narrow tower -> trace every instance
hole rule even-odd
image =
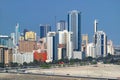
[[[97,31],[97,28],[98,20],[95,19],[94,22],[94,35]]]
[[[19,23],[17,23],[15,28],[15,32],[16,42],[15,40],[17,46],[19,43],[20,31]]]
[[[68,31],[71,32],[69,31],[73,32],[72,38],[74,39],[72,39],[73,45],[73,49],[76,51],[81,51],[81,12],[80,12],[76,10],[73,10],[69,12],[68,15]]]

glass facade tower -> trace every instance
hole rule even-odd
[[[76,10],[72,10],[74,11],[70,11],[68,14],[68,31],[74,32],[73,33],[73,37],[72,35],[73,41],[72,39],[73,45],[73,49],[76,51],[81,51],[81,12],[80,12]]]
[[[40,38],[46,37],[48,32],[51,31],[51,26],[47,25],[40,25]]]

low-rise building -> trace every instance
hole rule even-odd
[[[34,61],[33,52],[29,52],[27,53],[23,53],[25,54],[21,53],[13,54],[13,62],[15,63],[16,62],[20,64],[23,64],[24,62],[29,63]]]
[[[36,60],[40,62],[45,62],[47,59],[47,52],[41,52],[35,51],[33,52],[34,54],[34,60]]]
[[[85,57],[85,53],[80,51],[73,51],[73,59],[84,59]]]

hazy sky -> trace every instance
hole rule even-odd
[[[81,18],[82,22],[81,21],[82,29],[82,33],[85,34],[89,34],[90,41],[92,41],[93,31],[93,25],[94,19],[99,19],[98,30],[102,30],[107,33],[108,39],[114,40],[113,41],[116,45],[120,44],[120,4],[120,0],[0,0],[0,34],[10,34],[10,33],[15,31],[15,26],[17,22],[19,23],[21,32],[25,29],[25,28],[36,32],[39,33],[39,24],[49,24],[51,25],[53,30],[55,30],[55,15],[57,21],[62,20],[66,20],[67,22],[67,17],[68,11],[74,10],[78,10],[81,12],[82,12]]]

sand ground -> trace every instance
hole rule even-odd
[[[37,73],[48,74],[52,74],[55,75],[53,74],[60,75],[69,75],[67,74],[74,76],[85,76],[96,77],[111,78],[116,78],[120,77],[120,65],[106,64],[99,64],[95,65],[91,65],[83,66],[69,67],[55,68],[50,69],[46,69],[32,70],[28,70],[28,72]]]
[[[55,75],[61,75],[76,76],[84,76],[93,77],[108,78],[116,78],[120,77],[120,65],[104,64],[98,64],[96,65],[83,66],[69,67],[56,68],[46,69],[28,69],[27,72],[34,73],[50,74]],[[15,73],[17,74],[5,73],[0,73],[0,80],[89,80],[91,79],[79,78],[64,77],[52,76],[47,76],[37,75],[23,74]],[[94,80],[96,79],[92,79],[90,80]]]
[[[76,78],[67,78],[69,77],[65,78],[67,77],[62,77],[48,76],[35,75],[21,74],[12,74],[4,73],[0,73],[0,80],[90,80],[90,79]],[[93,80],[92,78],[91,80]]]

